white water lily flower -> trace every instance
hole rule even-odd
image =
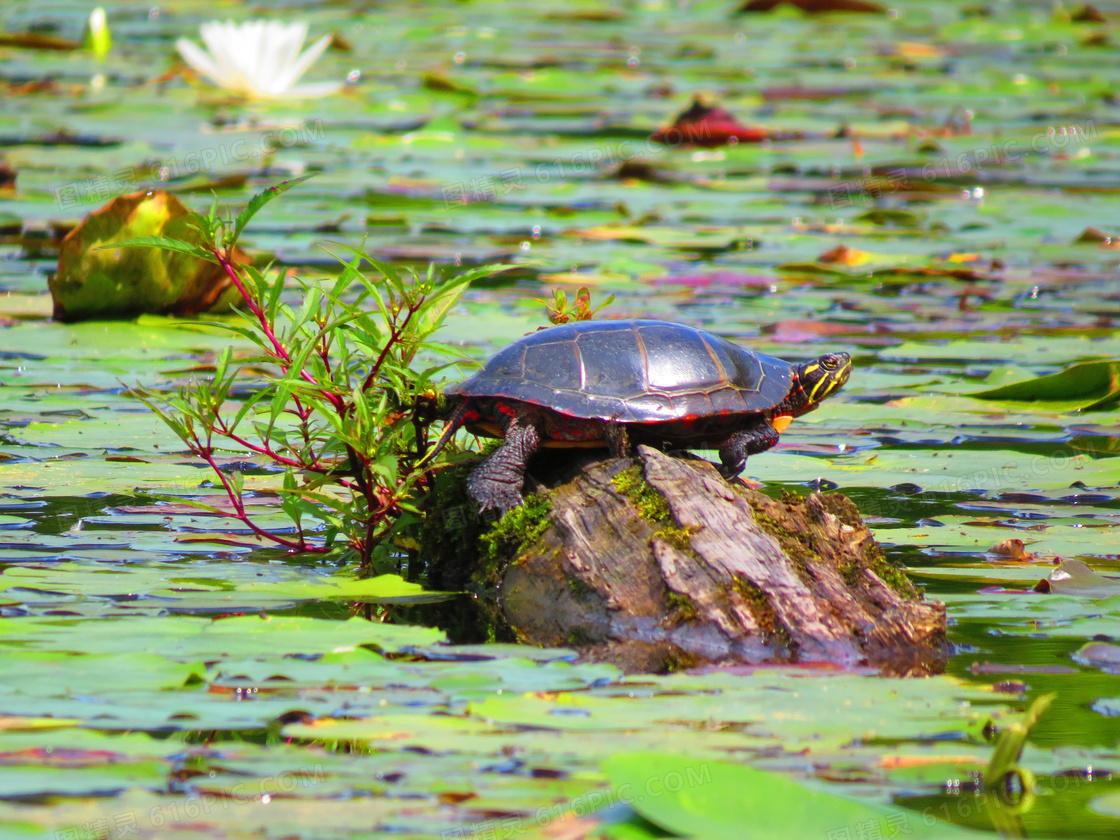
[[[307,24],[257,20],[240,24],[214,21],[200,26],[200,34],[209,52],[185,38],[180,38],[175,45],[187,64],[219,86],[238,94],[257,99],[288,97],[320,97],[337,91],[342,83],[294,84],[328,47],[332,36],[328,35],[321,38],[300,55],[307,33]]]

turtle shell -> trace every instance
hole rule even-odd
[[[516,341],[493,356],[476,375],[447,389],[448,394],[482,398],[503,398],[538,405],[572,417],[630,423],[657,423],[693,417],[754,414],[773,408],[788,396],[793,376],[789,362],[747,350],[709,333],[680,324],[653,320],[618,321],[582,321],[541,330]]]

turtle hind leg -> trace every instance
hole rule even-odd
[[[763,419],[754,425],[729,437],[718,450],[722,466],[718,469],[724,477],[730,479],[739,475],[745,467],[748,456],[765,451],[775,445],[779,439],[779,434],[767,419]]]
[[[521,489],[525,479],[525,470],[529,459],[539,446],[539,433],[533,424],[513,418],[506,427],[504,441],[482,464],[472,471],[467,480],[468,494],[479,503],[481,510],[495,508],[503,514],[522,503]]]

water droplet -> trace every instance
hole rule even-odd
[[[632,68],[640,65],[640,61],[637,57],[631,56],[627,61],[627,65]]]
[[[159,19],[160,11],[158,7],[152,7],[149,11],[148,15],[150,22],[155,22]]]
[[[453,59],[456,64],[462,64],[465,60],[466,56],[464,52],[459,52],[454,55]]]
[[[534,225],[532,228],[532,239],[539,239],[541,234],[541,229],[539,225]]]
[[[528,241],[523,241],[520,245],[520,249],[525,252],[529,251],[531,247],[531,243]]]
[[[262,794],[260,802],[265,805],[269,804],[271,801],[271,796],[268,794]]]
[[[349,72],[347,76],[347,82],[350,84],[355,84],[359,82],[361,78],[361,70],[355,69]]]
[[[973,189],[972,194],[973,199],[979,199],[983,198],[985,193],[984,188],[978,187]]]
[[[461,256],[458,252],[455,255],[455,265],[457,266],[461,266]]]

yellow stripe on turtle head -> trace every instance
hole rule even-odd
[[[829,376],[825,376],[816,383],[813,388],[808,397],[810,403],[815,403],[820,401],[817,396],[818,391],[825,385],[829,386],[825,392],[825,396],[830,391],[832,386],[835,384],[835,380]],[[823,399],[823,394],[820,399]]]

